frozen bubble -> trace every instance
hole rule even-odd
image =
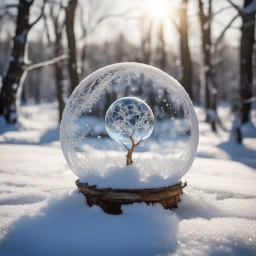
[[[153,130],[154,124],[154,117],[152,112],[149,106],[145,102],[138,98],[132,97],[124,97],[119,99],[112,103],[108,110],[106,114],[105,121],[106,129],[110,137],[117,142],[125,144],[127,147],[131,147],[132,143],[132,139],[136,143],[142,140],[146,140],[151,134]]]
[[[149,187],[154,186],[150,179],[152,175],[158,174],[166,177],[161,185],[173,184],[186,174],[194,160],[198,141],[198,123],[192,103],[182,87],[174,78],[154,67],[137,63],[118,63],[98,70],[87,77],[77,86],[66,105],[63,115],[60,134],[63,153],[72,171],[80,178],[92,184],[102,185],[101,183],[104,179],[94,179],[93,177],[103,177],[103,173],[110,171],[114,168],[123,170],[125,163],[125,158],[123,143],[127,148],[132,143],[127,136],[132,134],[137,121],[145,115],[149,115],[142,126],[134,132],[133,137],[135,142],[148,139],[147,143],[140,143],[145,147],[134,152],[134,165],[137,169],[143,182]],[[135,100],[134,107],[140,106],[141,110],[134,112],[126,106],[127,116],[111,120],[119,124],[123,123],[127,133],[126,135],[119,126],[112,123],[107,124],[106,110],[118,99],[122,101],[127,96],[136,95],[128,98]],[[108,133],[114,140],[107,138],[104,142],[98,138]],[[115,111],[114,118],[121,114],[120,109],[113,107]],[[141,187],[141,182],[132,184],[132,188]],[[111,152],[107,159],[104,154],[104,149]],[[106,148],[102,147],[100,142],[105,144]],[[97,176],[91,175],[93,170]],[[155,122],[152,110],[156,118]],[[162,152],[166,148],[168,152]],[[159,141],[162,134],[161,143]],[[120,143],[118,146],[116,141]],[[146,100],[146,103],[141,100]]]

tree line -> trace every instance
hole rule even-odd
[[[237,142],[242,143],[241,126],[249,121],[252,104],[254,100],[253,91],[254,64],[253,60],[255,37],[255,17],[256,9],[254,0],[244,0],[242,8],[230,0],[225,0],[228,5],[217,11],[213,11],[214,0],[183,0],[177,10],[177,17],[169,16],[169,21],[175,28],[178,35],[178,42],[179,52],[176,54],[168,49],[165,37],[166,31],[163,20],[159,20],[156,34],[153,30],[154,20],[146,14],[139,17],[131,17],[136,7],[127,10],[121,13],[111,13],[99,12],[103,1],[98,0],[90,1],[86,6],[77,0],[68,0],[65,4],[61,1],[44,0],[41,5],[36,7],[39,11],[39,15],[32,20],[31,9],[36,1],[19,0],[19,4],[6,4],[0,6],[0,27],[5,26],[4,19],[9,17],[15,24],[15,33],[13,38],[7,36],[1,40],[0,51],[10,50],[4,61],[5,67],[2,71],[2,84],[0,94],[0,114],[11,124],[17,122],[17,101],[21,98],[24,102],[29,92],[25,88],[30,88],[37,103],[40,102],[40,95],[38,83],[38,76],[42,75],[44,69],[49,72],[54,80],[59,109],[59,121],[65,105],[65,101],[83,77],[98,68],[111,63],[126,61],[135,61],[156,66],[177,78],[182,84],[192,100],[204,106],[206,111],[206,121],[210,124],[213,131],[221,124],[217,112],[218,101],[223,97],[229,97],[235,117],[233,131]],[[138,19],[141,35],[139,46],[128,42],[122,33],[116,39],[98,44],[87,41],[88,37],[94,33],[100,25],[110,19]],[[224,38],[226,33],[237,19],[241,19],[242,25],[238,28],[241,32],[237,62],[238,80],[235,94],[230,88],[223,89],[221,84],[226,84],[227,71],[231,72],[229,67],[235,63],[230,56],[224,54],[228,51],[233,51],[225,42]],[[196,3],[198,11],[197,18],[200,25],[200,63],[192,57],[190,43],[191,37],[188,11],[189,5],[192,1]],[[213,21],[219,14],[231,8],[237,12],[224,27],[215,40],[213,39],[212,30]],[[28,44],[28,35],[39,22],[43,23],[42,30],[45,40],[39,39]],[[107,105],[117,96],[109,95]],[[78,25],[82,32],[78,36],[75,29]],[[28,61],[28,53],[33,51],[32,57],[32,61]],[[47,54],[42,53],[37,47],[46,49]],[[236,83],[230,76],[229,83]],[[12,47],[7,48],[12,40]],[[80,16],[80,22],[75,18]],[[202,98],[198,95],[203,92]]]

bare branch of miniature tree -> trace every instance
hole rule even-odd
[[[122,129],[127,136],[130,140],[131,142],[131,146],[130,148],[125,145],[121,140],[119,140],[124,147],[128,150],[128,152],[126,156],[127,160],[126,165],[131,165],[133,163],[132,156],[133,152],[136,147],[137,146],[143,141],[142,138],[136,143],[135,142],[132,135],[128,136],[130,135],[123,129]]]
[[[127,150],[131,150],[120,140],[119,141]]]
[[[142,136],[137,142],[134,137],[136,133],[139,129],[145,129],[145,130],[150,128],[152,124],[151,113],[148,111],[143,109],[139,104],[133,103],[126,105],[120,102],[116,106],[118,109],[118,113],[113,111],[112,115],[109,115],[109,120],[111,124],[119,129],[130,141],[131,146],[129,147],[122,141],[119,138],[119,142],[128,150],[126,157],[127,158],[126,165],[130,165],[133,163],[132,156],[134,149],[146,140]],[[137,119],[134,124],[130,123],[135,120],[133,119]],[[117,119],[115,114],[119,115]]]

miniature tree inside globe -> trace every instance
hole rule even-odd
[[[149,106],[145,102],[140,99],[133,97],[124,97],[117,100],[113,103],[111,105],[107,111],[105,119],[106,130],[111,138],[120,143],[128,150],[126,157],[127,158],[126,165],[130,165],[133,163],[132,156],[134,149],[147,139],[148,139],[151,134],[153,130],[154,124],[154,117],[152,112]]]

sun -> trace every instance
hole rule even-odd
[[[162,19],[169,15],[168,11],[169,13],[170,6],[167,0],[151,0],[148,4],[148,11],[151,16],[158,19]]]

